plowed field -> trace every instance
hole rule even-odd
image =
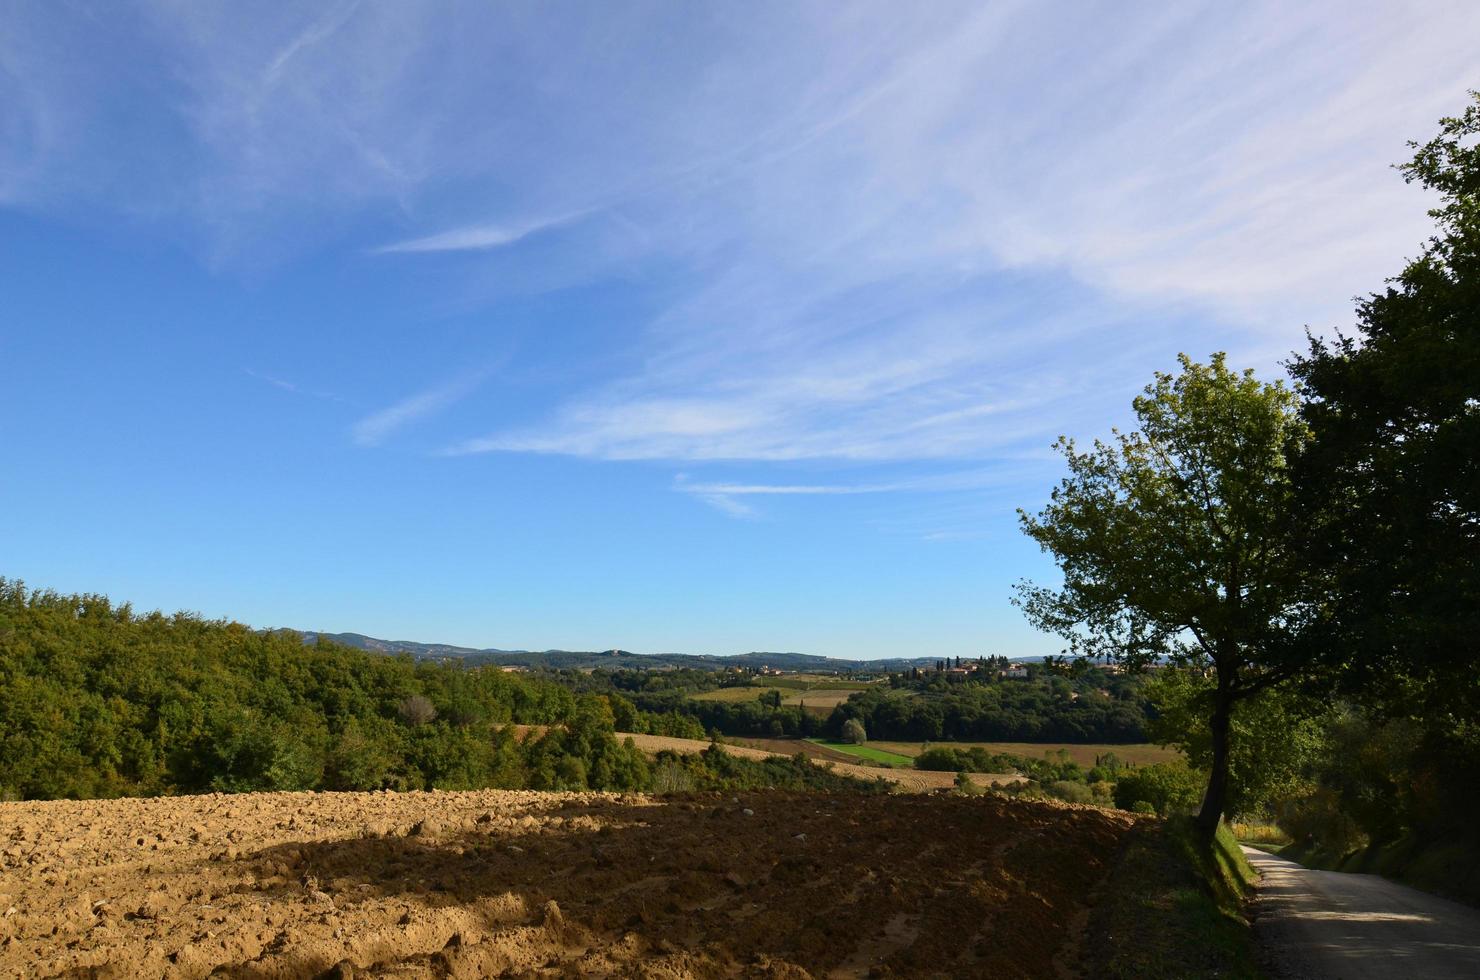
[[[8,976],[196,977],[431,976],[650,977],[1067,976],[1086,907],[1135,818],[1123,814],[993,798],[756,793],[679,798],[485,791],[464,793],[280,794],[0,805],[0,974]]]

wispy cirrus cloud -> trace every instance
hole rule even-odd
[[[752,496],[825,496],[888,492],[890,487],[883,485],[844,486],[840,485],[782,485],[678,482],[675,487],[677,491],[694,496],[728,516],[740,519],[754,519],[760,515],[756,509],[741,498]]]
[[[312,22],[283,46],[271,60],[262,76],[263,82],[269,85],[276,82],[283,74],[290,61],[302,51],[327,40],[341,29],[360,6],[360,0],[344,0],[331,6],[324,14]]]
[[[826,497],[893,494],[978,495],[978,491],[1014,487],[1027,472],[1040,473],[1042,460],[1016,458],[991,461],[993,465],[902,478],[846,483],[772,483],[693,481],[685,474],[678,475],[673,484],[674,491],[694,497],[733,517],[748,519],[759,517],[759,512],[746,498]],[[922,536],[932,540],[954,539],[960,536],[958,531],[933,531]]]
[[[0,102],[20,107],[0,135],[0,198],[25,205],[63,200],[110,214],[122,205],[187,226],[215,263],[342,244],[347,227],[360,230],[351,247],[394,274],[395,259],[460,254],[461,288],[494,307],[508,289],[602,282],[650,312],[619,339],[628,355],[599,362],[517,414],[470,422],[448,451],[564,454],[606,460],[750,461],[972,459],[1041,444],[1061,430],[1096,425],[1173,352],[1228,348],[1268,369],[1304,326],[1345,321],[1349,296],[1378,286],[1427,233],[1423,199],[1387,167],[1472,87],[1480,7],[1457,0],[1424,6],[1281,4],[1080,5],[1069,27],[1060,12],[1032,3],[853,4],[846,12],[780,3],[754,5],[743,18],[703,7],[649,13],[593,9],[357,4],[259,11],[157,0],[142,19],[100,12],[71,31],[118,34],[171,68],[170,104],[151,98],[142,129],[177,139],[167,150],[92,123],[144,82],[111,58],[55,59],[66,21],[22,11],[0,39]],[[457,398],[432,389],[361,420],[354,437],[368,446]],[[558,338],[576,315],[562,309],[545,327]],[[596,201],[611,221],[584,221]]]
[[[1480,12],[1453,5],[1427,23],[1372,8],[1340,25],[1319,9],[1184,7],[1126,15],[1122,8],[1090,8],[1081,31],[1066,33],[1035,7],[1008,4],[981,13],[953,10],[836,57],[824,38],[816,72],[783,77],[800,96],[725,154],[705,154],[695,166],[704,176],[625,203],[652,241],[694,264],[691,281],[642,334],[642,369],[568,394],[543,420],[463,440],[452,451],[553,453],[605,459],[754,460],[965,458],[1044,442],[1074,424],[1098,425],[1179,349],[1200,355],[1223,347],[1269,371],[1299,340],[1299,329],[1344,320],[1351,295],[1380,283],[1424,234],[1423,202],[1388,169],[1409,136],[1459,100],[1470,77],[1469,56],[1453,32],[1462,24],[1480,31]]]
[[[470,394],[487,379],[490,369],[460,375],[450,380],[406,397],[362,418],[353,425],[351,432],[354,443],[364,447],[375,447],[414,422],[433,416]]]
[[[466,226],[382,246],[374,250],[376,254],[421,253],[463,251],[480,251],[514,244],[532,235],[577,221],[590,212],[579,211],[571,213],[512,224],[495,223]]]
[[[323,400],[347,404],[348,400],[341,396],[332,392],[302,386],[300,384],[244,367],[243,372],[249,376],[281,390],[299,395],[303,395]]]

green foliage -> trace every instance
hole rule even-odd
[[[1458,849],[1480,852],[1480,839],[1472,819],[1480,775],[1480,746],[1470,739],[1473,726],[1455,725],[1446,720],[1400,714],[1386,717],[1354,704],[1343,704],[1327,714],[1322,732],[1323,747],[1310,771],[1308,783],[1286,797],[1274,810],[1277,822],[1305,852],[1339,856],[1370,846],[1383,847],[1404,839],[1420,840],[1430,845],[1451,841]]]
[[[867,734],[864,724],[856,718],[850,718],[841,726],[840,737],[841,741],[853,745],[863,745],[867,740]]]
[[[605,693],[619,712],[617,730],[695,738],[711,730],[731,737],[840,737],[847,720],[857,718],[872,738],[912,741],[941,739],[1136,743],[1144,741],[1147,703],[1139,691],[1143,678],[1111,674],[1092,668],[1069,671],[1074,676],[1057,676],[1035,664],[1029,667],[1030,680],[997,681],[997,662],[982,660],[968,676],[930,672],[892,675],[888,687],[839,681],[806,681],[783,677],[758,677],[692,669],[665,671],[552,671],[535,674],[578,692]],[[860,688],[859,692],[824,719],[781,701],[779,689],[739,700],[694,700],[693,694],[756,683],[802,689],[819,684],[832,688]],[[905,690],[917,693],[916,697],[899,696]]]
[[[1224,808],[1228,776],[1229,720],[1234,704],[1284,679],[1299,667],[1289,640],[1315,595],[1316,579],[1301,560],[1292,518],[1294,493],[1289,462],[1309,438],[1293,392],[1280,383],[1263,384],[1249,371],[1235,373],[1217,353],[1206,366],[1181,355],[1179,375],[1160,374],[1134,403],[1139,429],[1082,452],[1067,437],[1058,442],[1070,470],[1040,514],[1021,513],[1022,529],[1057,560],[1064,577],[1060,589],[1021,583],[1017,601],[1034,625],[1065,638],[1074,652],[1085,657],[1105,656],[1135,665],[1165,657],[1207,669],[1216,682],[1207,709],[1211,745],[1210,778],[1198,824],[1210,839]]]
[[[1067,802],[1086,804],[1094,802],[1094,795],[1086,783],[1068,780],[1056,780],[1045,787],[1047,793],[1054,798]]]
[[[1306,559],[1325,573],[1330,600],[1308,639],[1311,653],[1343,671],[1349,684],[1411,699],[1416,691],[1393,691],[1391,681],[1421,687],[1427,714],[1480,718],[1480,694],[1472,673],[1480,648],[1480,438],[1480,114],[1480,93],[1472,93],[1472,102],[1460,116],[1442,120],[1439,133],[1400,168],[1405,178],[1438,195],[1436,234],[1384,291],[1368,296],[1357,308],[1359,337],[1340,337],[1332,343],[1312,339],[1308,354],[1289,365],[1309,396],[1302,411],[1318,437],[1300,461],[1301,517],[1310,532]]]
[[[1231,720],[1227,812],[1232,815],[1273,815],[1280,802],[1298,795],[1311,782],[1312,774],[1328,749],[1326,735],[1331,710],[1330,703],[1290,689],[1275,687],[1236,703]],[[1208,722],[1214,684],[1200,670],[1170,669],[1160,671],[1147,685],[1146,693],[1158,712],[1148,731],[1153,740],[1178,747],[1194,768],[1205,770],[1212,765],[1212,745]]]
[[[789,758],[774,756],[762,760],[744,759],[731,754],[718,745],[712,745],[701,753],[681,755],[665,751],[658,754],[657,769],[665,774],[665,780],[685,791],[690,789],[727,791],[766,788],[775,788],[808,791],[847,791],[886,793],[892,790],[892,784],[881,780],[868,781],[835,773],[831,770],[812,764],[802,752]]]
[[[1032,767],[1034,762],[1027,759],[990,753],[979,747],[964,749],[938,745],[928,748],[915,757],[914,768],[927,771],[942,771],[1000,773],[1025,770]]]
[[[652,785],[652,769],[630,740],[618,741],[613,730],[619,719],[639,731],[703,737],[694,718],[645,713],[620,696],[573,692],[554,682],[481,668],[368,653],[323,640],[307,646],[292,632],[258,632],[236,623],[206,621],[186,614],[140,616],[99,596],[64,596],[0,579],[0,799],[85,798],[212,791],[518,788],[640,790]],[[802,778],[789,769],[759,769],[744,777],[758,786],[773,774],[792,785]],[[519,735],[512,725],[543,726],[537,734]]]
[[[979,747],[964,749],[947,746],[934,746],[927,749],[915,758],[915,768],[930,771],[956,771],[960,777],[969,772],[1021,774],[1024,778],[997,787],[994,791],[1013,796],[1033,799],[1052,798],[1074,803],[1110,805],[1115,780],[1123,773],[1134,771],[1123,767],[1112,754],[1099,757],[1099,765],[1087,771],[1071,760],[1062,750],[1053,757],[1039,759],[1012,755],[993,754]]]
[[[135,617],[128,606],[115,609],[103,597],[27,592],[20,584],[0,581],[0,787],[24,798],[84,797],[168,792],[465,787],[497,782],[496,727],[507,722],[546,724],[572,720],[578,703],[567,691],[501,674],[368,654],[324,643],[305,647],[294,634],[256,632],[238,624],[204,621],[187,615]]]
[[[827,722],[827,729],[836,736],[849,719],[859,719],[874,739],[909,741],[1043,741],[1132,743],[1145,741],[1146,701],[1140,693],[1142,678],[1117,677],[1092,668],[1074,679],[1043,674],[1032,680],[945,680],[941,674],[927,674],[918,679],[897,678],[891,690],[877,687],[853,696],[834,710]],[[901,697],[899,690],[917,691],[917,696]]]
[[[1122,809],[1135,810],[1137,804],[1150,804],[1155,812],[1163,816],[1190,812],[1196,808],[1201,797],[1206,778],[1206,774],[1179,763],[1160,763],[1123,772],[1115,785],[1114,798],[1116,806]]]
[[[1034,624],[1065,637],[1075,652],[1143,664],[1166,654],[1257,669],[1292,604],[1305,597],[1296,557],[1284,546],[1292,493],[1286,457],[1304,443],[1308,431],[1297,415],[1295,394],[1281,383],[1263,384],[1249,372],[1230,371],[1220,353],[1204,366],[1182,355],[1180,375],[1162,374],[1133,402],[1140,429],[1081,453],[1067,437],[1057,443],[1071,470],[1040,515],[1021,514],[1024,531],[1057,559],[1066,577],[1061,590],[1022,585],[1018,600]]]
[[[1358,336],[1311,342],[1309,352],[1289,365],[1309,396],[1302,412],[1317,437],[1299,461],[1299,506],[1307,561],[1325,577],[1326,598],[1301,638],[1307,655],[1334,675],[1351,708],[1331,729],[1332,750],[1310,796],[1292,801],[1283,822],[1303,845],[1329,849],[1369,838],[1380,847],[1403,835],[1429,844],[1450,839],[1459,851],[1480,854],[1480,826],[1472,817],[1480,805],[1480,686],[1474,678],[1480,650],[1480,405],[1480,92],[1459,116],[1442,120],[1437,137],[1419,146],[1401,172],[1437,196],[1436,231],[1415,261],[1357,307]]]

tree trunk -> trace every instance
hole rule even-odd
[[[1233,700],[1227,689],[1227,684],[1220,672],[1218,687],[1216,691],[1214,708],[1210,721],[1212,756],[1211,770],[1208,785],[1196,823],[1197,830],[1205,841],[1212,842],[1226,804],[1228,783],[1229,747],[1229,736]]]

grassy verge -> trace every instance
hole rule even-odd
[[[1181,978],[1204,977],[1255,978],[1263,976],[1256,963],[1251,931],[1242,911],[1244,899],[1256,878],[1231,833],[1222,827],[1211,848],[1201,843],[1186,818],[1160,824],[1147,822],[1134,833],[1105,884],[1090,918],[1085,967],[1089,975],[1110,978]]]
[[[807,739],[807,741],[872,762],[908,768],[912,766],[912,758],[866,745],[856,745],[839,741],[819,739]]]

